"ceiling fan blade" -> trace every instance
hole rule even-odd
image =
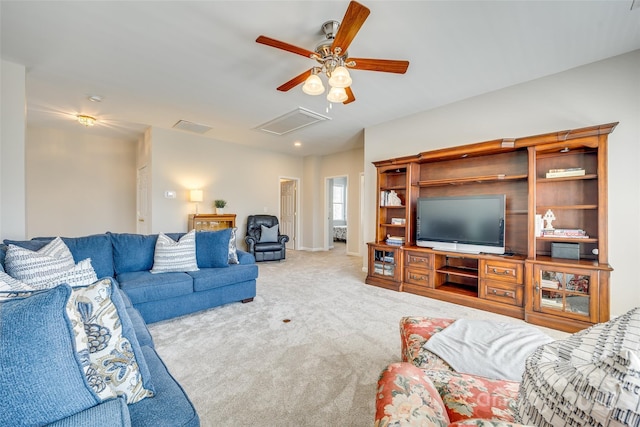
[[[309,58],[314,55],[314,52],[271,38],[261,35],[256,39],[256,42],[269,46],[280,49],[303,56]]]
[[[277,90],[285,92],[302,83],[311,75],[313,69],[309,69],[285,83],[278,87]]]
[[[361,70],[375,71],[395,73],[403,74],[406,72],[409,65],[409,61],[399,60],[374,59],[358,58],[350,58],[346,62],[355,62],[354,66],[350,68]]]
[[[346,87],[345,90],[347,94],[348,98],[342,103],[345,105],[350,103],[356,100],[356,99],[351,88],[352,87]]]
[[[338,47],[340,47],[343,53],[346,52],[357,33],[370,13],[370,10],[366,7],[355,1],[351,1],[340,25],[331,47],[333,52]]]

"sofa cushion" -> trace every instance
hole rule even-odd
[[[73,415],[50,424],[46,427],[81,427],[90,426],[111,427],[131,427],[130,414],[126,403],[123,397],[109,400]]]
[[[424,369],[424,375],[429,378],[436,388],[446,408],[447,413],[451,422],[459,421],[470,418],[496,419],[508,422],[515,422],[517,417],[517,401],[519,382],[504,380],[497,380],[446,370]]]
[[[243,265],[237,264],[233,264],[225,268],[206,268],[199,271],[187,273],[193,278],[193,289],[197,292],[226,286],[242,282],[256,279],[258,275],[258,268],[256,264]]]
[[[10,244],[7,251],[5,262],[6,271],[13,277],[24,282],[37,289],[52,288],[62,283],[66,283],[72,286],[79,286],[94,283],[98,278],[88,258],[75,265],[73,257],[67,246],[60,238],[56,238],[37,251],[26,249],[16,245]]]
[[[199,268],[220,268],[229,266],[229,243],[231,238],[232,228],[215,231],[202,231],[196,233],[196,255]]]
[[[120,284],[121,289],[126,292],[131,301],[134,305],[152,301],[162,300],[189,294],[193,292],[193,279],[188,273],[178,272],[165,273],[160,275],[153,274],[149,271],[134,271],[116,275],[116,279]]]
[[[2,370],[0,377],[0,394],[2,401],[2,408],[0,412],[0,425],[41,425],[53,422],[96,405],[100,400],[90,388],[84,375],[80,360],[76,354],[75,339],[71,324],[66,315],[65,308],[72,289],[66,285],[62,285],[53,289],[39,292],[28,298],[19,298],[0,304],[0,366]]]
[[[640,306],[608,322],[595,325],[561,340],[543,346],[527,359],[525,372],[520,388],[518,407],[522,423],[540,425],[551,425],[555,427],[585,425],[585,419],[591,425],[638,425],[640,417]]]
[[[75,288],[69,300],[69,306],[73,308],[69,313],[73,324],[84,328],[88,342],[88,355],[93,372],[102,386],[110,387],[118,396],[125,396],[128,403],[133,403],[153,395],[150,375],[131,322],[118,289],[111,279],[107,278],[86,287]]]
[[[113,246],[114,268],[116,275],[129,272],[148,271],[153,267],[154,254],[157,235],[147,235],[124,233],[106,233],[110,236]]]
[[[157,390],[156,395],[151,399],[145,399],[129,406],[132,425],[139,427],[175,426],[188,427],[199,427],[199,418],[194,407],[184,391],[168,371],[163,362],[152,348],[143,345],[142,350],[146,359]]]

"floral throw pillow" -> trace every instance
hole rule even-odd
[[[96,394],[103,399],[114,395],[125,396],[128,404],[137,402],[147,397],[153,396],[153,388],[145,386],[140,363],[145,363],[141,353],[138,361],[134,349],[137,342],[135,335],[127,337],[123,332],[123,323],[112,297],[113,291],[111,279],[103,279],[87,287],[75,288],[67,304],[67,312],[76,336],[76,343],[84,341],[87,349],[81,356],[87,379]]]
[[[231,264],[239,264],[239,262],[237,254],[237,245],[236,240],[237,228],[233,227],[231,232],[231,236],[229,242],[229,246],[228,263]]]

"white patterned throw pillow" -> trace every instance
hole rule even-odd
[[[76,342],[87,380],[94,391],[102,399],[124,395],[128,404],[137,402],[154,394],[152,390],[145,388],[139,362],[136,358],[132,343],[123,332],[123,324],[119,313],[112,299],[112,283],[110,279],[103,279],[87,287],[74,288],[67,304],[66,310],[76,335]]]
[[[525,371],[519,390],[518,410],[522,423],[545,427],[582,426],[640,426],[640,307],[605,323],[599,324],[561,340],[540,347],[527,359]]]
[[[22,297],[31,295],[36,289],[27,284],[16,279],[10,276],[6,273],[4,271],[0,271],[0,302],[9,299],[17,297]]]
[[[191,230],[180,238],[177,242],[164,234],[160,233],[156,242],[154,256],[154,262],[151,273],[176,272],[198,271],[196,255],[196,239],[195,230]]]
[[[11,276],[29,285],[36,290],[49,289],[63,283],[73,286],[87,285],[96,281],[97,277],[89,258],[85,259],[76,265],[69,249],[62,239],[58,237],[37,251],[32,251],[10,243],[7,250],[5,261],[6,272]]]

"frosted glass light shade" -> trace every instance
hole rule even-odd
[[[338,88],[344,88],[348,87],[352,84],[352,80],[348,71],[346,67],[342,66],[337,66],[333,71],[329,80],[330,86]]]
[[[203,200],[203,191],[201,190],[191,190],[190,193],[190,201],[193,202],[202,202]]]
[[[303,92],[309,95],[319,95],[324,93],[325,89],[321,80],[318,75],[312,73],[306,80],[302,88]]]
[[[332,87],[329,92],[327,96],[327,100],[333,103],[341,103],[347,100],[348,97],[344,88]]]

